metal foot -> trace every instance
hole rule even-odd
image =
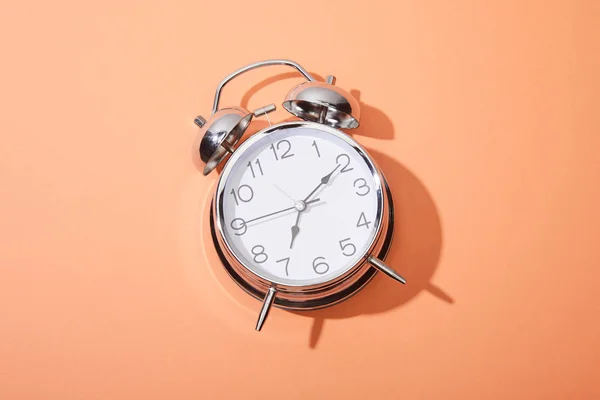
[[[267,292],[260,312],[256,326],[256,331],[260,331],[266,319],[272,304],[275,298],[276,290],[275,288],[271,287]]]
[[[380,271],[386,275],[399,282],[406,285],[406,280],[391,268],[384,263],[380,260],[372,256],[370,256],[367,261],[373,266]]]

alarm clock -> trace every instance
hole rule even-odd
[[[220,259],[229,276],[246,292],[262,302],[256,326],[257,331],[261,330],[271,307],[295,310],[310,310],[332,306],[350,297],[366,285],[378,271],[405,285],[405,278],[384,262],[392,242],[394,223],[393,199],[384,174],[365,149],[342,130],[358,128],[360,116],[359,102],[347,92],[337,87],[333,76],[328,76],[325,82],[317,81],[299,64],[290,60],[275,59],[257,62],[239,69],[224,78],[217,87],[211,116],[207,119],[199,116],[193,121],[201,128],[200,157],[205,164],[204,175],[210,174],[220,163],[225,162],[217,183],[210,209],[210,226],[213,242]],[[277,109],[273,103],[252,112],[239,106],[219,108],[220,95],[224,86],[236,77],[254,68],[282,65],[294,68],[307,80],[290,90],[281,105],[298,120],[271,124],[267,114]],[[270,126],[239,142],[254,117],[266,116]]]

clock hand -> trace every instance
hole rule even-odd
[[[273,186],[279,191],[295,203],[297,201],[289,195],[289,194],[282,190],[279,186],[274,184]]]
[[[328,174],[322,177],[318,186],[314,189],[310,193],[304,200],[306,202],[322,185],[326,185],[329,181],[331,177],[337,170],[341,165],[337,164],[336,168]]]
[[[296,219],[295,225],[291,227],[291,232],[292,236],[290,245],[290,249],[292,248],[294,240],[298,234],[300,230],[299,225],[298,225],[301,213],[301,211],[298,211]]]
[[[320,182],[316,188],[311,191],[309,195],[305,197],[305,199],[299,202],[301,207],[302,208],[297,208],[298,212],[295,224],[291,228],[291,232],[292,236],[290,245],[290,249],[292,249],[294,241],[298,234],[300,230],[299,226],[299,222],[301,213],[306,209],[305,205],[309,204],[313,201],[307,201],[322,185],[326,185],[329,181],[331,177],[337,170],[341,165],[338,163],[334,170],[329,173],[321,178]]]
[[[267,214],[257,217],[256,217],[245,222],[246,226],[249,223],[254,222],[261,219],[288,211],[292,210],[296,208],[296,206],[292,206],[284,209]],[[318,198],[305,202],[306,205],[314,203],[321,200]]]

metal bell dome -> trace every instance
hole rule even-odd
[[[358,101],[349,93],[338,87],[334,86],[335,80],[334,76],[328,76],[326,82],[310,81],[303,82],[295,87],[287,94],[286,99],[283,103],[283,107],[292,114],[304,120],[321,123],[336,128],[352,129],[359,127],[360,109]]]

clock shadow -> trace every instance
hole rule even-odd
[[[450,304],[454,303],[454,299],[431,281],[438,265],[442,246],[442,234],[441,221],[434,201],[423,183],[403,165],[389,156],[374,150],[366,149],[382,170],[389,184],[394,204],[394,234],[390,250],[385,262],[406,278],[407,282],[405,286],[378,272],[372,281],[352,297],[332,307],[313,311],[292,311],[298,315],[313,318],[313,323],[309,339],[309,347],[316,348],[327,319],[351,318],[362,315],[384,313],[403,306],[424,292]]]

